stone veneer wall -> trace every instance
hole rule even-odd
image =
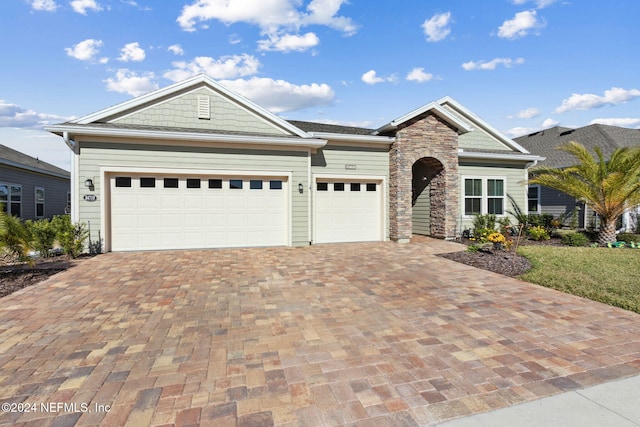
[[[449,239],[456,237],[456,226],[459,213],[458,144],[458,132],[433,114],[426,114],[406,123],[396,130],[396,140],[390,151],[390,186],[389,191],[390,207],[390,239],[397,241],[408,241],[412,234],[412,167],[415,162],[423,158],[434,158],[443,165],[443,172],[435,176],[431,182],[431,232],[433,237]]]

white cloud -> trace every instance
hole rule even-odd
[[[440,41],[447,37],[451,31],[449,25],[451,21],[451,12],[437,14],[425,21],[422,26],[427,37],[427,41],[431,42],[435,42]]]
[[[636,89],[627,90],[622,88],[613,87],[610,89],[605,91],[603,97],[595,94],[573,94],[568,98],[562,101],[562,105],[555,109],[556,113],[562,113],[574,110],[588,110],[598,108],[607,105],[617,105],[639,97],[640,97],[640,90]]]
[[[295,51],[302,52],[318,45],[320,41],[316,34],[311,32],[301,35],[287,34],[280,36],[276,35],[272,35],[266,40],[262,40],[258,41],[258,46],[259,50],[268,51],[273,51],[288,52]]]
[[[418,68],[414,68],[411,72],[409,72],[406,78],[409,81],[413,81],[421,83],[430,81],[434,79],[434,75],[430,73],[426,73],[423,68],[416,67]]]
[[[515,138],[520,136],[529,134],[536,131],[538,129],[527,127],[515,127],[508,130],[504,131],[505,134],[511,138]]]
[[[74,0],[69,3],[73,10],[78,13],[86,15],[87,10],[97,11],[101,11],[102,7],[94,0]]]
[[[543,21],[539,21],[537,15],[537,11],[533,10],[525,11],[516,13],[513,19],[505,21],[498,29],[498,36],[502,38],[514,39],[528,35],[531,30],[544,27],[546,25]]]
[[[65,48],[67,55],[79,60],[88,61],[93,60],[95,56],[99,53],[99,49],[103,44],[102,40],[87,39],[83,41],[78,43],[71,48]]]
[[[559,125],[559,121],[556,120],[551,118],[548,118],[544,120],[542,124],[542,128],[550,128]]]
[[[45,11],[52,12],[56,10],[58,6],[55,1],[56,0],[31,0],[30,3],[33,10],[41,11]]]
[[[370,70],[361,76],[361,80],[366,83],[370,85],[374,85],[379,83],[388,82],[392,82],[396,81],[396,76],[392,75],[384,77],[377,76],[377,72],[374,70]]]
[[[227,79],[255,75],[258,71],[261,65],[258,59],[251,55],[245,54],[240,55],[224,56],[217,59],[209,57],[197,57],[190,62],[182,61],[172,63],[174,69],[164,73],[162,76],[175,82],[183,80],[200,73],[204,73],[215,79]]]
[[[309,85],[297,85],[281,80],[275,80],[268,78],[262,78],[254,77],[250,79],[225,80],[219,81],[222,85],[241,94],[256,103],[275,113],[279,113],[299,110],[311,107],[324,106],[329,105],[333,102],[335,95],[333,90],[329,85],[313,83]]]
[[[139,74],[133,71],[126,69],[118,69],[115,76],[116,77],[105,80],[107,90],[122,93],[126,93],[134,97],[139,96],[152,91],[158,89],[158,84],[154,82],[155,76],[152,72],[150,72]]]
[[[347,35],[352,35],[357,31],[357,27],[350,18],[337,15],[339,10],[346,0],[312,0],[304,10],[299,9],[303,2],[297,0],[272,0],[268,1],[242,0],[196,0],[191,4],[184,6],[177,21],[184,31],[195,31],[196,24],[214,19],[229,25],[240,22],[248,23],[259,26],[265,34],[280,34],[285,29],[291,30],[310,25],[324,25],[341,31]]]
[[[599,118],[591,121],[590,124],[601,124],[613,126],[632,128],[640,128],[640,118]]]
[[[518,112],[515,116],[509,116],[508,118],[513,119],[511,118],[529,119],[534,118],[540,115],[540,111],[536,108],[528,108]]]
[[[121,56],[117,59],[124,62],[134,61],[137,62],[143,61],[146,55],[144,50],[139,47],[138,41],[133,43],[129,43],[124,46],[121,50]]]
[[[175,44],[168,47],[167,50],[173,53],[173,54],[181,56],[184,55],[184,51],[180,44]]]
[[[23,108],[18,105],[8,103],[3,100],[0,100],[0,127],[31,128],[40,128],[44,126],[65,121],[69,119],[64,117],[50,114],[37,113],[37,112]]]
[[[521,5],[525,4],[530,1],[534,3],[538,9],[541,9],[549,6],[557,2],[559,0],[513,0],[512,3],[516,5]]]
[[[496,58],[488,62],[486,61],[470,61],[462,64],[463,68],[468,71],[477,70],[495,70],[498,65],[502,65],[507,68],[510,68],[514,65],[521,65],[526,61],[522,58],[513,59],[509,58]]]

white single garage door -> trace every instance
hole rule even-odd
[[[315,243],[325,243],[375,241],[383,240],[383,224],[382,181],[356,180],[339,179],[335,180],[317,178],[315,184],[314,199],[315,205]]]
[[[110,211],[111,251],[263,246],[288,245],[288,183],[286,177],[183,176],[177,175],[168,176],[121,174],[110,175]]]

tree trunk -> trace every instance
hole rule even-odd
[[[602,220],[598,234],[598,244],[605,247],[607,243],[616,241],[616,218],[610,219],[612,218],[602,218]]]

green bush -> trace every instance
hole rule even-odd
[[[528,229],[528,234],[531,239],[536,241],[549,240],[550,238],[549,234],[546,229],[542,226],[535,226]]]
[[[563,245],[574,246],[586,246],[590,241],[588,237],[584,234],[579,232],[574,232],[570,233],[562,234],[561,241]]]
[[[621,233],[616,236],[617,241],[622,241],[628,243],[634,242],[635,243],[640,243],[640,234],[628,233]]]
[[[52,223],[56,231],[56,237],[65,254],[67,254],[75,258],[79,256],[84,251],[84,243],[88,236],[88,231],[84,223],[79,223],[73,224],[68,215],[61,215],[53,218]]]
[[[21,261],[26,261],[32,263],[33,261],[29,256],[29,252],[33,249],[31,243],[32,239],[29,230],[19,218],[8,215],[4,212],[0,212],[0,222],[2,226],[0,230],[0,247],[7,251],[12,256]]]
[[[542,227],[548,232],[555,228],[553,223],[554,219],[553,215],[546,213],[541,214],[529,214],[527,217],[527,224],[531,227]]]
[[[36,221],[29,220],[25,222],[25,226],[29,232],[31,236],[33,249],[39,252],[40,256],[45,258],[50,256],[56,237],[56,231],[51,222],[47,219],[43,219]]]
[[[474,217],[473,224],[473,229],[471,235],[472,238],[482,243],[487,242],[487,237],[492,233],[496,232],[496,215],[492,214],[481,215],[479,214]]]

